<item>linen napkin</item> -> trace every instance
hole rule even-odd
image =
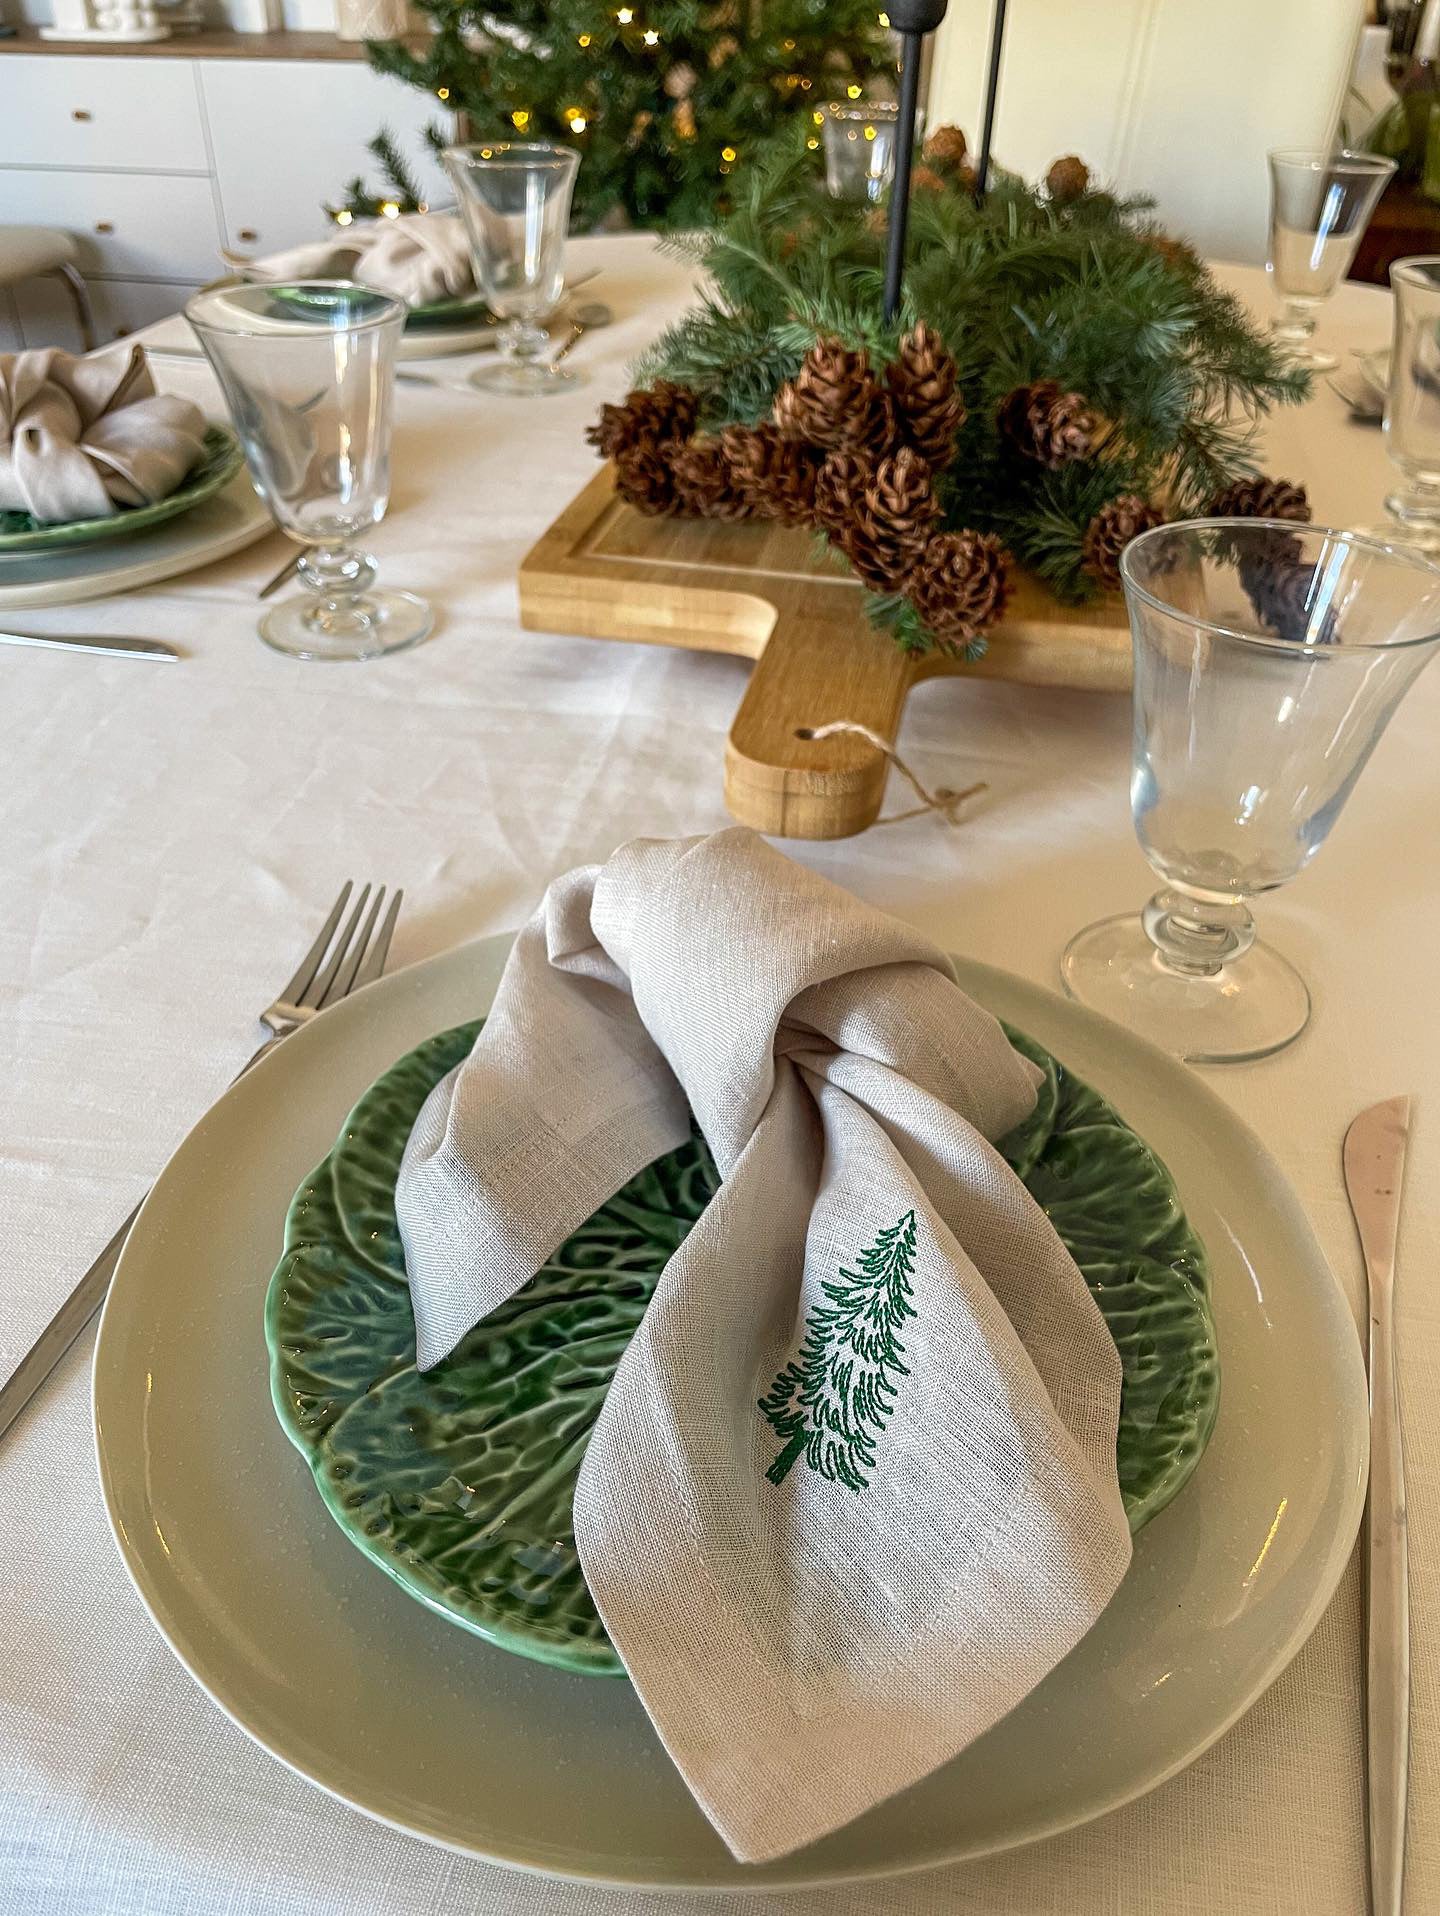
[[[1094,1624],[1125,1572],[1131,1545],[1114,1466],[1120,1361],[1081,1276],[1041,1211],[991,1144],[1033,1109],[1037,1074],[957,983],[945,954],[916,932],[786,859],[749,830],[700,839],[636,842],[555,882],[513,949],[492,1011],[469,1057],[435,1089],[412,1131],[396,1191],[423,1368],[436,1364],[635,1172],[688,1137],[692,1109],[725,1181],[662,1275],[593,1430],[574,1502],[576,1544],[595,1603],[656,1729],[696,1799],[739,1859],[768,1860],[823,1836],[949,1759],[1013,1708]]]
[[[80,358],[53,348],[0,355],[0,509],[30,512],[40,524],[58,524],[85,518],[110,516],[123,508],[151,503],[174,492],[204,453],[205,418],[196,404],[173,395],[158,395],[141,347]]]
[[[448,297],[461,297],[475,292],[472,258],[463,223],[457,215],[413,214],[352,225],[336,238],[307,244],[257,261],[226,251],[222,257],[251,280],[268,281],[316,278],[347,278],[418,305]]]

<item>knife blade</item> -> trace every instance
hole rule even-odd
[[[108,654],[114,656],[160,660],[177,660],[183,655],[163,642],[138,637],[107,635],[28,634],[0,631],[0,643],[37,648],[70,649]]]
[[[1370,1890],[1373,1916],[1402,1916],[1408,1795],[1410,1684],[1407,1517],[1395,1354],[1393,1312],[1397,1234],[1411,1107],[1410,1097],[1401,1095],[1362,1111],[1347,1130],[1343,1151],[1344,1179],[1364,1258],[1368,1283],[1371,1466],[1367,1516],[1367,1793]]]

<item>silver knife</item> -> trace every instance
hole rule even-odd
[[[1372,1916],[1402,1916],[1408,1791],[1410,1698],[1407,1521],[1393,1326],[1396,1242],[1412,1100],[1402,1095],[1371,1107],[1355,1118],[1346,1135],[1343,1152],[1345,1182],[1365,1261],[1369,1289],[1370,1479],[1367,1512],[1367,1789],[1369,1866]]]
[[[177,660],[182,656],[178,651],[162,642],[138,637],[103,635],[28,634],[0,631],[0,644],[42,648],[73,649],[125,657],[161,660]]]

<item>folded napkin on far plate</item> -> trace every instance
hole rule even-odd
[[[595,1603],[655,1727],[694,1795],[738,1858],[768,1860],[819,1838],[945,1762],[1010,1710],[1089,1631],[1123,1577],[1131,1547],[1114,1464],[1121,1366],[1104,1322],[1052,1226],[991,1144],[1032,1111],[1038,1074],[957,984],[946,956],[925,938],[736,829],[703,839],[638,842],[556,881],[513,949],[492,1012],[468,1059],[435,1089],[413,1130],[396,1191],[423,1368],[436,1364],[635,1172],[688,1137],[692,1109],[725,1182],[669,1263],[615,1377],[582,1465],[574,1509],[577,1546]]]
[[[414,214],[350,225],[331,239],[308,244],[256,261],[227,251],[222,257],[250,280],[271,281],[323,278],[347,278],[418,305],[475,292],[471,252],[462,221],[456,215]]]
[[[0,510],[28,512],[43,525],[115,514],[123,508],[153,503],[175,491],[204,453],[205,418],[196,404],[173,395],[157,395],[142,349],[135,347],[82,358],[54,349],[0,355]]]

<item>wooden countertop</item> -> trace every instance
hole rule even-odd
[[[260,34],[239,33],[227,29],[172,34],[169,38],[151,42],[61,41],[43,39],[33,24],[18,24],[14,36],[0,39],[0,55],[19,53],[55,55],[292,60],[363,60],[364,43],[338,40],[333,33],[288,31]]]

